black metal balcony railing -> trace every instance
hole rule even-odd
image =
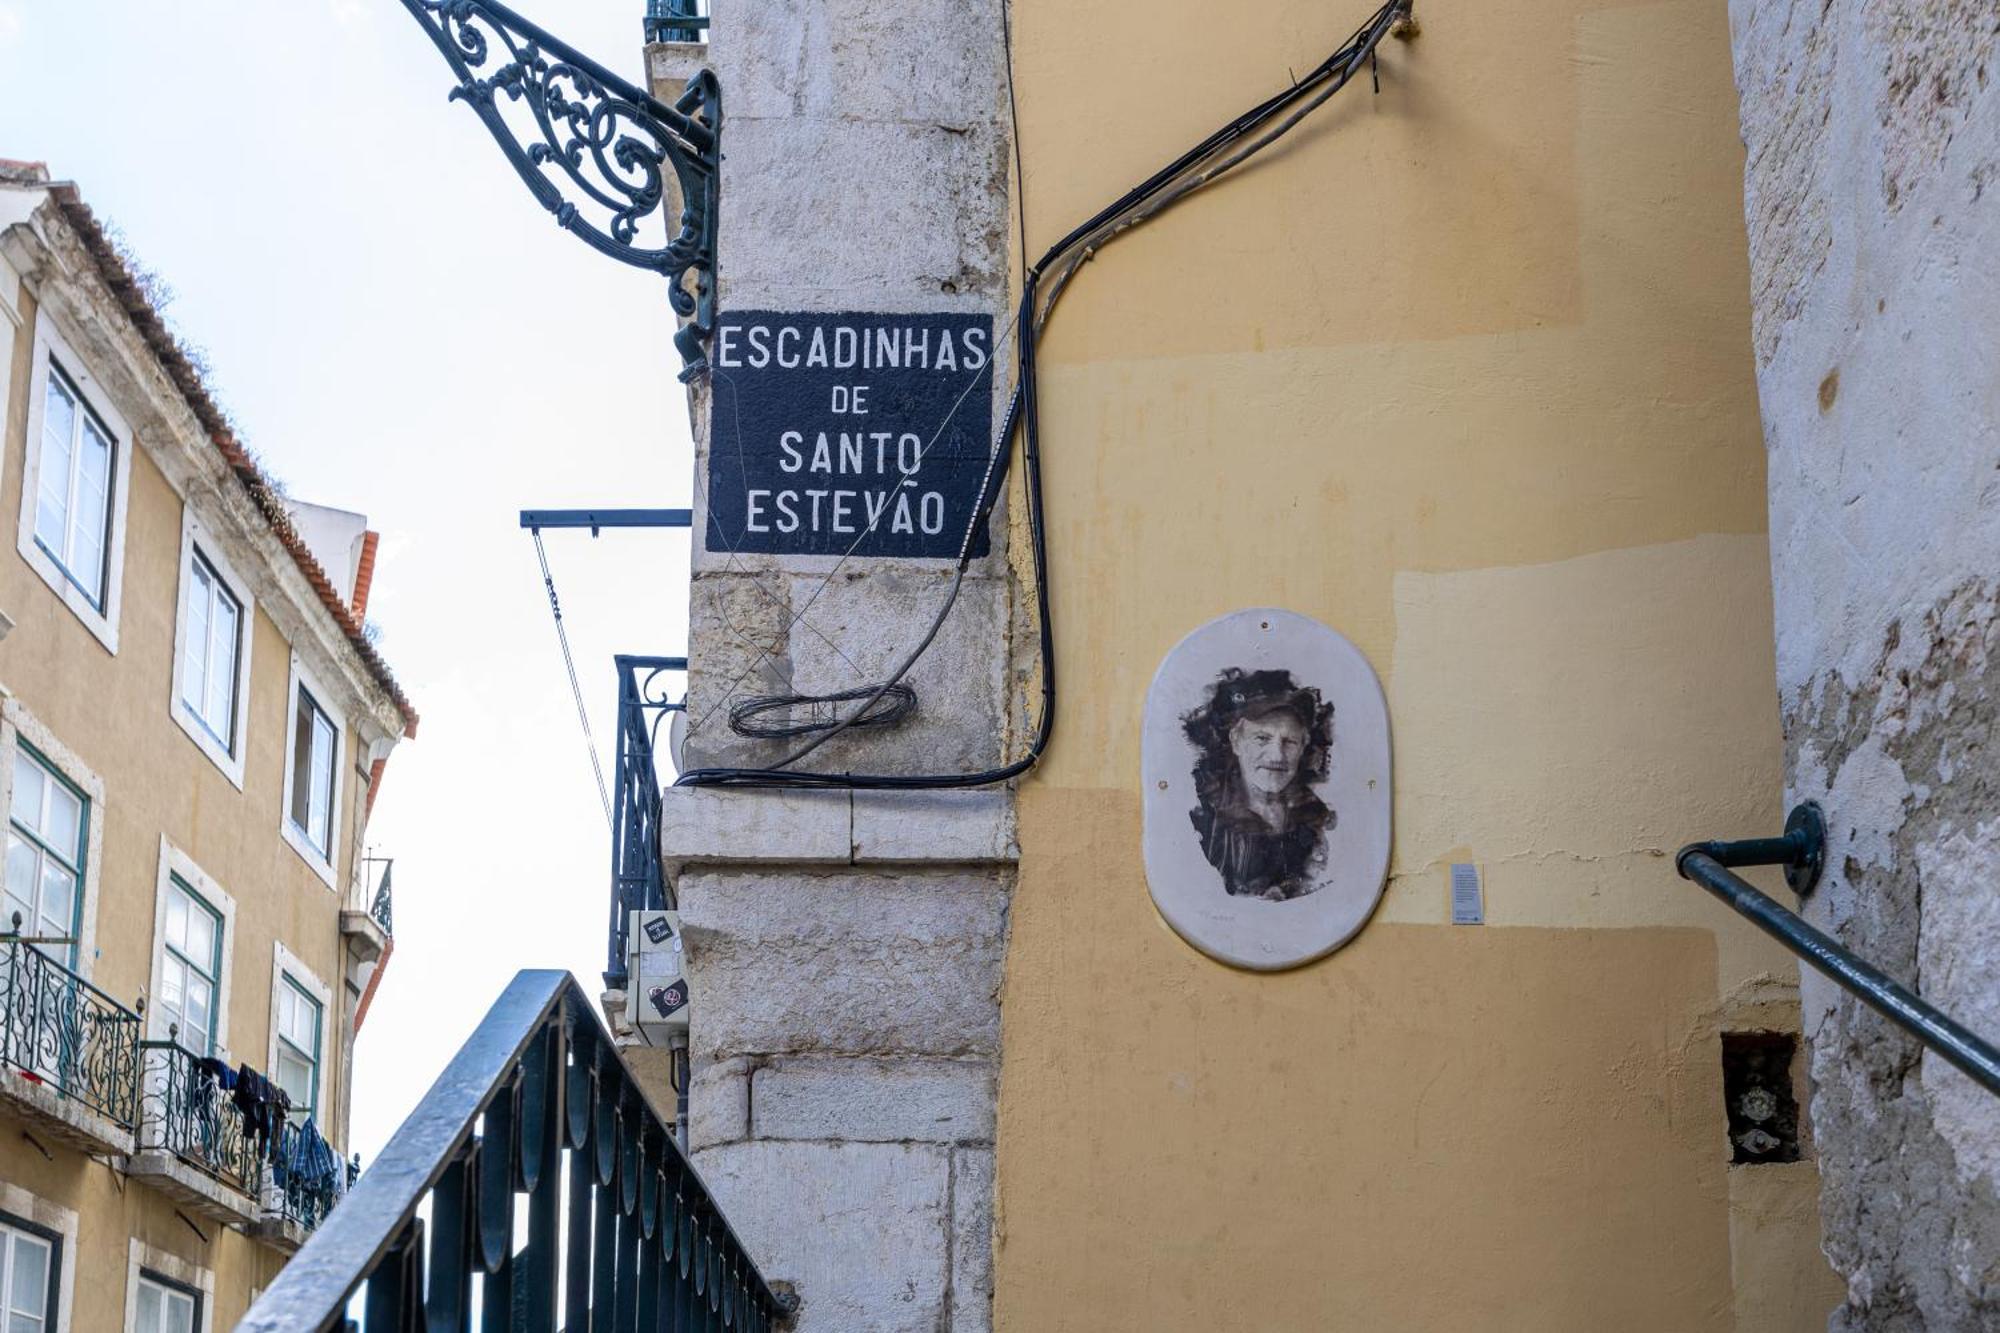
[[[616,990],[626,984],[626,937],[630,911],[673,907],[662,869],[659,821],[661,790],[657,768],[660,723],[685,705],[669,698],[660,677],[687,670],[686,658],[618,655],[615,659],[619,682],[613,809],[613,861],[606,985]]]
[[[199,1057],[177,1042],[177,1029],[170,1029],[169,1040],[141,1042],[143,1065],[142,1147],[166,1149],[191,1167],[254,1199],[258,1196],[263,1180],[263,1155],[259,1141],[247,1132],[241,1112],[218,1082],[198,1069]]]
[[[563,971],[520,972],[373,1164],[238,1325],[238,1333],[318,1333],[347,1327],[362,1333],[483,1329],[633,1331],[719,1329],[764,1333],[792,1304],[769,1287],[699,1177],[637,1086],[580,987]]]
[[[350,1172],[346,1163],[340,1161],[323,1139],[308,1152],[308,1140],[318,1138],[317,1131],[287,1122],[282,1129],[278,1158],[284,1169],[274,1172],[276,1212],[284,1219],[311,1231],[319,1226],[344,1193]]]
[[[643,39],[647,42],[705,42],[709,21],[704,11],[706,5],[699,0],[647,0]]]
[[[136,1127],[139,1114],[139,1018],[20,935],[20,917],[15,916],[13,933],[0,937],[0,1061],[21,1076],[50,1086],[59,1094],[129,1130]]]
[[[369,909],[371,917],[386,935],[393,938],[393,915],[392,884],[393,858],[383,861],[383,871]]]

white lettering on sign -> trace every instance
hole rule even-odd
[[[987,361],[988,330],[977,326],[956,330],[934,330],[918,324],[863,330],[845,326],[804,328],[788,323],[724,324],[719,328],[712,363],[720,369],[810,368],[911,369],[950,372],[983,370]]]
[[[956,312],[928,314],[733,312],[719,322],[711,351],[714,380],[705,543],[711,551],[946,559],[957,557],[976,508],[992,449],[992,322],[989,316]],[[973,532],[970,555],[986,554],[988,533]]]

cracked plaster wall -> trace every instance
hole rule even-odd
[[[1831,823],[1830,873],[1807,907],[1809,917],[1971,1026],[1993,1036],[2000,1024],[2000,821],[1993,742],[2000,677],[2000,360],[2000,200],[1992,189],[2000,164],[2000,12],[1984,0],[1733,0],[1731,14],[1743,137],[1759,389],[1768,453],[1778,678],[1785,729],[1788,796],[1821,800]],[[1802,987],[1820,1153],[1825,1250],[1849,1288],[1833,1329],[1962,1330],[2000,1325],[2000,1104],[1810,971]]]

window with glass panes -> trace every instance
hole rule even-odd
[[[177,876],[168,879],[159,1005],[167,1023],[175,1026],[180,1044],[201,1057],[212,1053],[222,957],[223,927],[222,916]]]
[[[200,1293],[142,1270],[138,1280],[132,1333],[195,1333],[200,1323]]]
[[[301,682],[297,689],[293,749],[293,784],[289,814],[294,825],[321,855],[331,860],[333,791],[338,736],[330,717]]]
[[[192,548],[188,574],[187,620],[183,636],[182,702],[233,756],[236,743],[236,709],[241,652],[241,603],[198,548]]]
[[[43,1333],[55,1327],[61,1241],[53,1234],[27,1225],[9,1215],[0,1214],[0,1313],[4,1313],[4,1333]]]
[[[16,746],[3,899],[5,919],[0,928],[11,929],[14,916],[19,914],[23,933],[49,940],[72,940],[76,928],[83,881],[89,809],[88,799],[24,742]],[[74,943],[68,945],[46,944],[40,947],[51,955],[74,960]]]
[[[281,975],[277,998],[277,1053],[273,1080],[288,1096],[296,1119],[312,1115],[316,1103],[319,1074],[320,1037],[323,1013],[320,1003],[288,975]]]
[[[44,405],[35,530],[36,540],[75,585],[101,610],[104,599],[115,443],[109,431],[87,405],[73,382],[52,359],[48,368]]]

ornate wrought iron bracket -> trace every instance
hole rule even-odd
[[[709,70],[698,75],[671,108],[494,0],[402,0],[441,52],[459,81],[448,97],[464,101],[476,112],[533,195],[566,229],[600,252],[625,263],[659,272],[668,279],[671,306],[687,323],[676,336],[686,381],[707,368],[706,345],[715,318],[714,259],[718,212],[721,105],[718,84]],[[668,234],[661,244],[642,243],[640,230],[657,211]],[[534,124],[518,127],[505,113],[499,95],[526,108]],[[677,227],[665,216],[674,192],[682,205]],[[668,167],[677,190],[668,190]]]

